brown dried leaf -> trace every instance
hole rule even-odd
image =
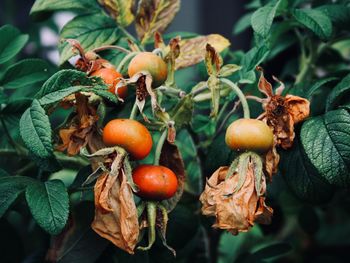
[[[67,155],[74,155],[78,154],[81,148],[86,146],[90,141],[95,140],[96,130],[96,124],[99,118],[94,107],[88,104],[88,98],[80,93],[75,93],[76,103],[76,115],[72,118],[68,124],[68,127],[60,129],[59,134],[62,142],[55,148],[59,151],[67,151]]]
[[[218,34],[211,34],[211,35],[195,37],[196,38],[186,39],[179,42],[181,52],[179,56],[176,60],[176,69],[187,67],[194,65],[204,60],[206,52],[206,45],[209,44],[218,52],[222,51],[226,48],[230,46],[229,40],[222,36]]]
[[[176,205],[182,196],[185,184],[185,179],[186,179],[184,163],[180,152],[175,144],[171,144],[167,141],[165,141],[161,152],[160,159],[160,165],[167,167],[175,173],[177,177],[178,181],[178,187],[177,191],[173,197],[169,199],[162,201],[163,206],[167,209],[168,213],[169,212],[174,209]]]
[[[200,200],[202,203],[202,214],[209,216],[215,216],[216,220],[213,226],[215,228],[225,229],[235,235],[236,235],[240,232],[246,232],[257,222],[262,223],[266,223],[270,221],[272,214],[272,209],[265,205],[263,194],[266,192],[266,183],[264,175],[261,179],[261,188],[260,193],[256,193],[254,168],[251,162],[248,167],[245,179],[243,185],[238,191],[234,191],[238,183],[239,177],[237,172],[230,177],[226,179],[225,178],[229,168],[227,167],[221,167],[217,170],[214,173],[207,182],[204,192],[200,195]]]
[[[219,53],[217,53],[217,52],[214,47],[213,47],[208,43],[206,46],[206,51],[205,60],[206,68],[209,76],[210,75],[215,75],[215,77],[220,70],[220,69],[223,63],[222,59]]]
[[[278,94],[273,94],[272,85],[265,79],[262,67],[256,67],[261,73],[258,86],[260,91],[268,97],[262,100],[265,113],[259,118],[267,123],[267,125],[271,127],[275,136],[276,146],[280,146],[285,149],[289,148],[292,146],[295,135],[294,130],[294,125],[308,117],[310,104],[308,100],[297,96],[289,95],[285,97],[280,95],[284,89],[284,84],[274,76],[274,78],[280,85],[276,92]],[[277,158],[271,156],[272,160]]]
[[[137,210],[134,201],[132,191],[128,183],[123,170],[122,170],[118,177],[113,176],[115,179],[107,173],[103,174],[97,181],[95,188],[95,217],[91,226],[96,233],[112,242],[115,245],[131,254],[134,254],[134,249],[138,240],[139,232],[139,228]],[[111,210],[105,210],[105,204],[106,206]],[[108,179],[108,177],[112,177],[112,179]],[[104,195],[104,191],[108,193]]]
[[[302,121],[308,117],[310,112],[310,102],[306,99],[296,96],[291,95],[287,95],[285,98],[288,109],[288,111],[292,118],[294,122],[294,124],[298,123]]]
[[[280,158],[279,154],[277,153],[276,144],[275,142],[274,145],[272,149],[266,154],[265,159],[264,167],[266,172],[269,177],[270,182],[272,179],[273,174],[276,174],[278,169],[278,166]]]
[[[163,32],[171,22],[179,10],[180,6],[180,0],[141,0],[139,3],[136,18],[136,30],[140,40],[142,44],[153,36],[155,32]]]
[[[157,50],[158,47],[160,49],[164,49],[165,48],[165,44],[161,34],[159,32],[155,32],[154,37],[154,46]]]
[[[132,12],[132,9],[136,1],[132,0],[98,0],[99,3],[106,9],[110,16],[114,18],[117,22],[121,26],[125,27],[131,24],[135,18]]]

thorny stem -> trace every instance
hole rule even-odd
[[[249,119],[250,117],[250,113],[249,106],[246,99],[244,94],[243,93],[236,84],[231,81],[228,79],[224,78],[220,78],[220,81],[226,84],[227,85],[235,92],[239,99],[242,104],[244,117],[245,118]]]
[[[156,149],[154,160],[154,165],[159,165],[160,157],[162,148],[164,143],[167,136],[167,130],[165,129],[162,134],[160,138],[159,139]]]
[[[156,235],[155,226],[156,228],[156,217],[157,203],[149,201],[148,201],[146,205],[147,212],[148,230],[148,245],[145,247],[138,247],[139,250],[144,250],[142,251],[148,250],[150,249],[155,241]]]
[[[124,66],[132,57],[136,56],[139,52],[131,52],[127,54],[122,60],[119,64],[116,70],[119,72],[121,72]]]
[[[133,105],[129,118],[130,119],[134,120],[136,118],[138,111],[138,107],[136,101],[135,102]]]
[[[101,51],[111,49],[118,50],[120,51],[128,54],[132,52],[120,46],[114,45],[106,45],[104,46],[98,47],[92,50],[93,52],[97,53]]]

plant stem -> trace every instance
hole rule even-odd
[[[111,49],[118,50],[120,51],[128,54],[132,52],[120,46],[114,45],[104,45],[106,46],[102,46],[94,49],[92,51],[97,53],[104,50]]]
[[[121,72],[123,68],[125,63],[127,62],[133,57],[139,53],[140,52],[131,52],[127,54],[122,60],[119,64],[116,70],[119,72]]]
[[[135,120],[134,119],[136,118],[138,111],[138,107],[136,101],[135,102],[133,105],[132,110],[130,114],[129,119]]]
[[[154,159],[154,165],[159,165],[160,157],[162,148],[164,143],[167,136],[167,130],[165,129],[162,134],[161,137],[160,137],[157,145],[155,154]]]
[[[220,78],[220,81],[226,84],[227,85],[235,92],[239,99],[242,105],[243,109],[244,118],[250,118],[250,113],[249,106],[246,99],[244,94],[243,93],[236,84],[231,81],[228,79],[224,78]]]
[[[157,205],[157,203],[156,202],[148,201],[146,205],[147,213],[148,233],[148,245],[145,247],[138,247],[139,250],[141,250],[145,251],[150,249],[154,243],[156,238],[156,230],[155,232],[156,225]]]

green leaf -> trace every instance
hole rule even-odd
[[[333,188],[325,179],[321,177],[316,168],[312,164],[306,155],[302,147],[298,138],[296,138],[294,142],[293,147],[287,151],[282,151],[281,157],[281,161],[280,166],[281,172],[287,184],[292,191],[299,199],[304,200],[308,202],[315,203],[322,203],[330,200],[334,192]]]
[[[10,206],[25,189],[27,185],[32,179],[27,177],[17,176],[1,176],[0,179],[0,216],[1,218]]]
[[[35,97],[39,99],[48,94],[57,91],[69,88],[69,87],[78,86],[91,86],[95,84],[99,84],[102,82],[97,81],[96,78],[88,78],[88,76],[83,72],[75,70],[62,70],[57,72],[48,79],[43,85]]]
[[[287,253],[291,252],[292,248],[288,243],[275,243],[277,244],[272,244],[261,248],[253,253],[252,254],[255,259],[262,260],[279,257]]]
[[[185,125],[189,125],[191,123],[193,115],[193,110],[194,104],[192,95],[186,95],[185,97],[181,99],[171,111],[169,114],[170,114],[171,118],[175,121],[175,125],[178,129]]]
[[[320,39],[325,40],[329,39],[331,37],[332,33],[332,23],[329,17],[323,12],[318,10],[310,9],[294,9],[293,14],[294,18],[301,24],[310,30],[317,35]]]
[[[275,3],[270,3],[258,9],[252,14],[251,18],[251,22],[253,30],[258,34],[265,38],[269,34],[272,24],[274,18],[276,14],[276,12],[282,0],[280,0]]]
[[[107,239],[101,238],[97,233],[93,231],[91,227],[91,223],[93,219],[94,211],[94,207],[92,202],[83,202],[78,205],[73,211],[72,216],[74,224],[66,235],[57,254],[57,262],[62,263],[92,263],[96,262],[98,258],[110,243]],[[118,260],[119,263],[119,257]]]
[[[118,99],[116,95],[108,91],[108,89],[106,85],[104,83],[104,86],[94,86],[93,88],[89,88],[85,91],[89,91],[92,92],[101,97],[110,101],[111,102],[115,103],[113,104],[117,104],[119,103]]]
[[[23,140],[27,148],[36,156],[43,159],[49,158],[53,156],[53,149],[52,145],[51,140],[52,133],[49,119],[44,110],[38,101],[34,100],[30,108],[25,111],[20,120],[20,133]]]
[[[240,18],[236,23],[233,29],[233,34],[236,35],[237,35],[243,32],[247,29],[248,29],[251,23],[251,18],[253,13],[251,12],[249,13],[247,13]]]
[[[241,61],[242,70],[240,72],[241,76],[255,69],[255,67],[263,62],[268,55],[270,51],[268,47],[265,45],[263,45],[259,47],[255,47],[248,51],[244,56]]]
[[[202,172],[198,160],[198,155],[197,151],[196,146],[191,136],[187,130],[182,129],[177,136],[176,140],[177,139],[179,150],[182,154],[187,176],[186,181],[185,190],[196,195],[200,194],[202,190]]]
[[[103,45],[107,45],[112,44],[118,40],[120,32],[114,20],[106,15],[97,13],[91,14],[78,16],[66,24],[63,28],[61,32],[61,38],[66,39],[74,39],[80,42],[81,45],[84,49],[86,51],[99,47]],[[72,51],[72,47],[68,43],[64,41],[59,47],[60,53],[61,55],[60,60],[60,64],[62,64],[74,55]]]
[[[310,119],[303,124],[301,132],[301,141],[305,151],[312,164],[314,165],[322,177],[327,180],[330,184],[342,187],[346,187],[350,185],[350,174],[349,170],[350,160],[350,115],[345,109],[339,109],[341,110],[329,111],[324,115]]]
[[[21,34],[21,33],[17,28],[13,27],[10,25],[5,25],[0,28],[0,64],[2,64],[7,61],[14,57],[15,55],[19,53],[22,48],[24,47],[27,42],[29,37],[25,34]]]
[[[350,74],[349,74],[341,80],[336,86],[337,87],[333,88],[327,99],[326,106],[326,111],[329,111],[336,108],[336,107],[345,103],[345,102],[349,102],[350,90]]]
[[[46,61],[39,59],[27,59],[16,63],[9,67],[0,81],[0,85],[8,89],[14,89],[24,87],[37,82],[45,80],[49,77],[49,70],[48,72],[49,65]]]
[[[90,12],[94,10],[98,10],[99,8],[97,1],[85,0],[74,1],[68,0],[59,0],[61,1],[53,0],[36,0],[30,11],[30,15],[35,17],[36,16],[45,12],[59,11],[64,10],[70,11],[75,10],[82,11],[86,11]]]
[[[343,28],[346,29],[349,27],[350,23],[350,7],[342,4],[338,4],[332,3],[334,4],[323,5],[317,8],[317,10],[319,10],[325,13],[331,20],[333,24],[337,27]]]
[[[238,65],[234,64],[227,64],[222,67],[221,68],[218,75],[220,77],[227,77],[240,70],[242,67]]]
[[[27,188],[25,193],[27,202],[31,212],[34,218],[39,225],[47,232],[52,235],[56,235],[60,233],[66,224],[68,218],[69,210],[69,200],[67,190],[65,186],[62,181],[58,180],[52,180],[44,183],[40,182],[34,184],[30,184]]]
[[[306,93],[306,97],[310,100],[312,96],[318,89],[322,87],[326,84],[333,81],[337,80],[339,78],[334,77],[330,77],[328,78],[322,79],[318,81],[311,86]]]
[[[47,94],[38,100],[40,104],[42,106],[51,104],[61,100],[67,96],[79,91],[80,91],[86,87],[83,86],[73,86],[75,87],[71,87],[67,88],[52,92],[48,94]]]
[[[9,176],[9,174],[4,170],[5,169],[0,168],[0,180],[2,177]]]

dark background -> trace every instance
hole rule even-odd
[[[237,36],[233,36],[232,32],[233,26],[245,13],[244,6],[247,1],[241,0],[236,0],[232,1],[224,0],[182,0],[181,8],[175,19],[167,31],[171,32],[180,31],[195,32],[201,34],[206,34],[217,33],[222,35],[231,40],[232,45],[231,49],[239,49],[248,50],[252,32],[248,30]],[[29,32],[34,25],[39,25],[34,23],[29,16],[30,9],[34,2],[34,0],[0,0],[0,25],[8,23],[18,27],[21,31],[25,33]]]

